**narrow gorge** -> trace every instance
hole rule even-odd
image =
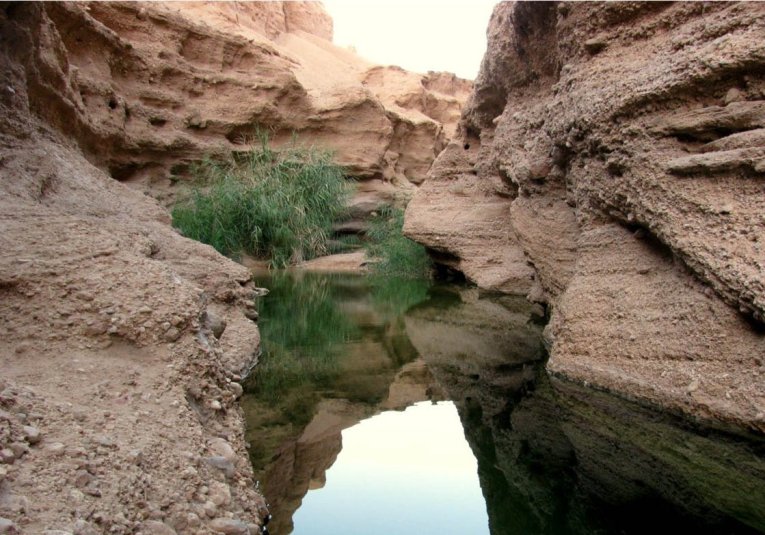
[[[333,20],[320,2],[5,2],[0,7],[0,534],[266,534],[271,512],[288,511],[273,520],[273,535],[291,533],[295,509],[326,482],[346,429],[383,411],[405,412],[414,404],[452,402],[474,460],[490,533],[609,533],[659,529],[662,514],[701,533],[763,533],[765,525],[765,338],[765,4],[744,2],[504,2],[496,4],[487,29],[488,48],[474,82],[447,72],[418,73],[373,63],[333,43]],[[170,210],[195,181],[200,162],[242,158],[264,138],[275,151],[298,145],[330,151],[351,181],[346,217],[333,226],[333,236],[362,240],[380,211],[405,207],[404,234],[428,249],[439,283],[335,282],[298,273],[278,309],[259,285],[279,284],[173,229]],[[319,320],[352,317],[353,336],[327,322],[326,331],[353,347],[311,390],[282,387],[277,396],[286,416],[252,394],[270,320],[296,321],[311,303]],[[357,271],[373,260],[360,254],[312,259],[310,269]],[[265,420],[277,429],[277,439],[257,427]],[[641,505],[661,511],[653,525]],[[443,277],[466,284],[441,286]]]
[[[257,532],[266,513],[265,501],[257,494],[245,447],[241,412],[236,401],[242,392],[241,381],[258,359],[259,341],[253,298],[258,295],[249,270],[199,243],[183,238],[171,227],[168,209],[186,179],[189,166],[203,158],[249,150],[246,143],[264,129],[276,145],[298,139],[330,150],[358,181],[347,226],[360,227],[378,207],[409,197],[453,131],[471,83],[446,73],[414,74],[395,67],[378,67],[331,43],[332,21],[319,4],[308,2],[270,3],[5,3],[0,4],[2,82],[0,124],[1,309],[0,446],[0,514],[5,532],[41,533],[48,528],[77,533]]]

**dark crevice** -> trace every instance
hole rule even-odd
[[[759,335],[765,336],[765,321],[758,320],[753,314],[749,313],[750,314],[744,313],[743,316],[745,320],[752,330]]]
[[[38,194],[35,198],[39,201],[47,196],[55,190],[55,184],[56,180],[54,175],[48,174],[43,177],[39,185],[39,189]]]
[[[697,144],[706,142],[706,140],[701,140],[697,137],[691,134],[685,133],[681,133],[673,135],[677,141],[687,144]]]
[[[670,246],[665,243],[645,225],[640,222],[615,219],[615,222],[630,231],[634,237],[644,243],[659,256],[666,260],[672,261],[677,258]]]
[[[109,172],[112,177],[113,178],[119,181],[125,181],[132,177],[135,173],[137,171],[141,168],[140,164],[134,162],[125,163],[115,164],[109,167]]]
[[[465,132],[467,138],[476,140],[480,138],[480,129],[479,129],[473,125],[468,125]],[[469,146],[465,148],[469,148]]]
[[[428,249],[428,253],[433,261],[434,265],[435,275],[436,280],[443,282],[465,283],[467,280],[464,274],[456,266],[459,262],[459,257],[448,252],[438,251],[432,249]]]
[[[13,19],[18,12],[21,4],[24,4],[21,2],[13,1],[11,2],[7,2],[8,5],[5,8],[5,14],[8,19]]]
[[[720,127],[710,128],[703,131],[695,132],[683,132],[673,133],[670,135],[680,142],[690,144],[709,143],[732,135],[762,128],[759,126],[753,126],[749,128],[730,128]]]

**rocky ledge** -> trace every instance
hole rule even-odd
[[[765,174],[765,76],[765,5],[750,2],[717,4],[632,2],[608,3],[518,2],[497,5],[488,28],[489,46],[460,123],[460,135],[438,156],[428,178],[407,208],[405,232],[431,249],[437,259],[483,287],[528,295],[532,301],[548,303],[551,320],[546,330],[551,373],[704,420],[765,431],[765,197],[763,193]]]

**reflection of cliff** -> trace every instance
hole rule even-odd
[[[456,405],[465,428],[466,437],[478,460],[479,477],[486,502],[492,534],[506,533],[506,526],[513,526],[517,533],[541,533],[543,526],[538,517],[548,515],[552,500],[547,491],[538,496],[530,496],[521,489],[531,488],[519,473],[510,477],[499,468],[506,455],[521,454],[521,445],[506,442],[500,448],[498,441],[502,438],[494,433],[493,425],[508,426],[517,402],[533,385],[537,364],[544,356],[541,327],[531,320],[537,318],[536,309],[521,297],[482,298],[477,290],[465,290],[443,295],[453,303],[447,310],[417,307],[406,315],[407,333],[436,378]],[[550,442],[546,449],[553,451],[562,450],[557,465],[563,465],[567,456],[565,441],[562,447],[555,443],[561,432],[549,424],[555,411],[541,411],[534,420],[541,428],[551,427],[553,432],[542,435]],[[545,512],[540,514],[535,510],[542,501]]]
[[[317,402],[310,420],[302,428],[298,421],[294,424],[266,426],[266,432],[276,433],[273,454],[264,466],[255,466],[256,472],[260,472],[264,494],[269,502],[274,519],[270,530],[276,534],[290,533],[292,529],[292,518],[307,492],[324,486],[326,472],[334,463],[342,448],[342,431],[384,410],[402,410],[418,402],[428,400],[439,401],[444,399],[444,395],[421,359],[405,364],[396,373],[389,359],[386,366],[380,366],[383,355],[370,355],[369,368],[361,371],[356,366],[353,372],[361,372],[364,379],[352,382],[355,373],[347,374],[345,384],[350,390],[337,389],[323,394],[328,397]],[[263,408],[251,406],[248,411],[252,441],[268,440],[253,426]],[[376,403],[365,399],[365,394],[386,389],[389,393]]]
[[[521,391],[533,377],[532,363],[544,357],[541,339],[541,327],[530,321],[532,308],[523,298],[503,297],[499,299],[483,299],[476,290],[462,290],[442,294],[441,299],[451,301],[451,305],[446,309],[423,305],[408,312],[405,319],[409,338],[429,367],[433,374],[462,412],[459,400],[482,404],[495,403],[494,412],[502,412],[508,401],[503,398],[510,391]]]
[[[335,461],[342,447],[342,431],[384,410],[402,410],[416,402],[444,399],[442,392],[409,340],[399,310],[425,297],[428,292],[411,292],[409,288],[394,292],[376,287],[363,277],[305,274],[292,277],[274,277],[258,281],[271,291],[259,306],[262,319],[264,355],[255,377],[254,394],[243,397],[243,406],[247,417],[251,459],[274,518],[270,527],[274,535],[292,532],[292,517],[308,491],[324,486],[326,472]]]
[[[510,401],[504,413],[491,409],[519,396],[514,388],[497,399],[468,397],[457,401],[468,441],[478,459],[479,476],[486,501],[492,535],[539,533],[647,533],[672,532],[719,533],[756,533],[765,529],[765,463],[762,456],[763,443],[752,443],[714,433],[704,436],[638,406],[561,381],[551,382],[540,370],[540,377],[527,395],[515,403]]]
[[[531,311],[523,300],[500,303],[464,291],[447,311],[419,307],[406,314],[407,333],[436,378],[456,404],[470,445],[478,460],[479,477],[486,501],[492,535],[576,533],[655,533],[668,531],[706,533],[754,533],[765,530],[765,456],[765,442],[760,438],[733,436],[707,430],[694,430],[690,424],[561,380],[550,380],[535,361],[541,357],[541,330],[530,321]],[[485,317],[476,312],[490,308],[493,312]]]
[[[451,362],[460,362],[467,366],[475,365],[477,370],[500,366],[505,367],[542,358],[541,328],[532,322],[532,311],[537,310],[524,299],[507,296],[491,298],[482,297],[478,289],[448,290],[442,289],[435,297],[451,304],[448,308],[434,307],[427,302],[406,314],[406,327],[408,336],[421,355],[426,355],[429,361],[438,361],[443,358]]]
[[[555,393],[564,415],[559,424],[576,452],[578,487],[595,502],[605,502],[617,508],[615,512],[630,520],[638,530],[644,533],[666,524],[669,516],[675,519],[675,527],[702,533],[752,533],[765,531],[765,441],[761,437],[729,435],[724,432],[706,429],[695,429],[690,424],[669,418],[627,402],[618,402],[608,395],[596,393],[564,381],[553,381]],[[652,517],[643,517],[647,506],[656,512]],[[685,518],[688,513],[697,516],[696,520]],[[619,517],[607,520],[618,523]]]
[[[283,443],[271,462],[264,468],[263,483],[263,493],[270,502],[271,511],[274,516],[272,530],[276,534],[285,534],[292,532],[292,516],[300,505],[304,496],[309,490],[322,487],[325,482],[325,474],[335,461],[342,448],[341,432],[371,414],[372,408],[342,400],[327,399],[320,402],[312,419],[299,435]]]

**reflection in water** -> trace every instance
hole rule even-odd
[[[295,534],[334,533],[388,535],[392,533],[468,533],[476,535],[489,535],[486,510],[478,479],[476,461],[465,439],[456,409],[452,402],[420,402],[402,412],[388,411],[363,421],[342,432],[343,448],[335,464],[328,470],[326,486],[308,494],[294,518]]]
[[[375,279],[343,275],[285,274],[257,282],[271,291],[259,304],[260,324],[264,352],[243,403],[248,425],[251,460],[274,517],[269,527],[273,535],[292,533],[292,517],[308,490],[324,486],[325,472],[334,462],[341,448],[341,431],[383,410],[401,410],[418,401],[441,401],[444,395],[406,336],[402,312],[428,297],[428,284],[422,281]]]
[[[456,530],[440,529],[438,533],[480,533],[487,518],[491,535],[683,532],[712,533],[765,533],[765,445],[761,437],[704,429],[610,396],[547,377],[540,363],[545,357],[541,340],[540,313],[522,299],[485,295],[474,289],[427,286],[344,276],[306,275],[260,282],[273,291],[259,306],[265,354],[244,402],[253,465],[274,516],[271,532],[275,535],[291,534],[293,514],[300,533],[359,533],[359,527],[348,528],[360,507],[323,501],[339,494],[354,472],[344,460],[356,458],[355,433],[391,416],[401,417],[423,408],[456,406],[466,440],[475,456],[485,510],[478,514],[464,501],[464,525]],[[410,524],[393,527],[389,499],[405,495],[406,489],[387,487],[389,469],[362,475],[361,485],[375,496],[364,501],[374,509],[363,513],[370,526],[361,533],[373,533],[373,526],[388,525],[387,533],[429,533],[428,529]],[[406,464],[415,453],[393,450],[410,431],[382,432],[359,450],[380,450]],[[411,500],[414,508],[437,517],[438,497],[421,490]],[[304,521],[312,510],[332,515],[326,530],[319,529],[317,517]],[[412,470],[410,483],[422,479]],[[456,437],[440,443],[460,443]],[[451,399],[454,404],[431,403]]]

